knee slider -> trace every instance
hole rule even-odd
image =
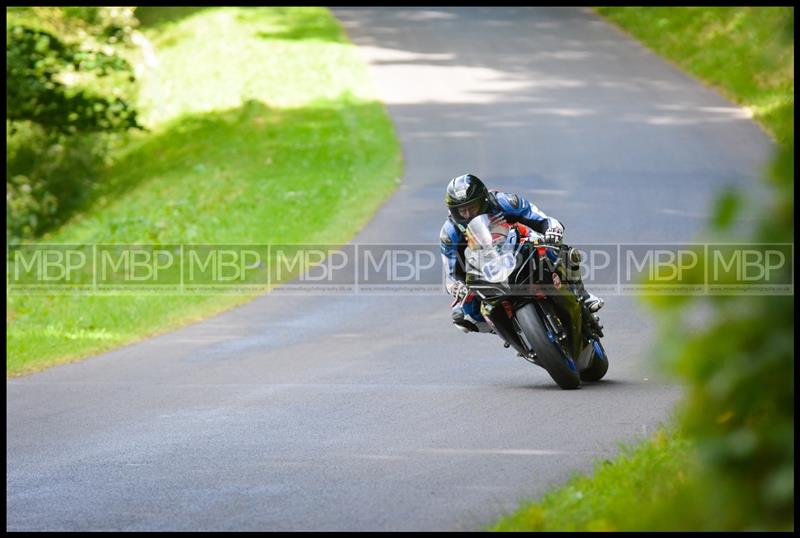
[[[570,247],[567,256],[568,263],[567,264],[567,272],[568,278],[573,281],[580,278],[580,264],[582,259],[581,255],[579,251],[573,247]]]
[[[570,247],[568,253],[568,257],[570,264],[570,268],[579,268],[582,258],[579,250],[573,247]]]

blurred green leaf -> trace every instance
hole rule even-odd
[[[723,230],[729,228],[740,208],[741,204],[741,196],[734,190],[728,190],[718,197],[713,213],[712,224],[716,229]]]

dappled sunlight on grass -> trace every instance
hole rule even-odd
[[[136,143],[114,164],[98,191],[99,205],[47,239],[57,242],[133,242],[302,241],[302,228],[296,225],[301,221],[319,226],[318,239],[333,229],[327,222],[337,215],[355,222],[343,224],[343,231],[351,234],[367,214],[354,204],[381,198],[359,188],[368,182],[391,190],[399,174],[398,149],[382,104],[340,100],[297,109],[274,109],[254,100],[239,108],[178,118]],[[345,236],[329,237],[331,241],[347,240]],[[350,130],[350,125],[360,125],[360,130]],[[198,211],[205,216],[197,220]]]
[[[350,46],[340,28],[328,20],[326,10],[319,8],[218,8],[200,12],[170,27],[162,33],[152,34],[152,40],[158,49],[156,64],[142,75],[140,105],[144,109],[143,120],[151,127],[183,115],[238,107],[250,100],[261,101],[275,107],[300,107],[320,99],[334,99],[348,91],[364,99],[371,98],[369,77],[364,69],[341,69],[341,65],[353,65],[357,59],[355,48]]]
[[[598,12],[623,28],[665,57],[673,60],[683,69],[718,88],[726,97],[753,111],[753,117],[763,125],[769,133],[781,141],[793,130],[785,113],[772,113],[776,109],[784,111],[793,103],[794,81],[793,42],[781,42],[786,31],[786,11],[791,7],[681,8],[663,7],[640,9],[633,8],[603,7],[596,8]]]
[[[224,243],[300,242],[306,240],[310,229],[318,242],[342,243],[348,241],[395,188],[402,173],[401,150],[385,108],[372,95],[366,69],[334,18],[323,8],[221,8],[156,12],[142,29],[153,45],[151,63],[143,62],[140,100],[149,131],[130,135],[127,146],[119,150],[74,219],[43,238],[49,243]],[[253,299],[253,295],[188,295],[96,296],[88,295],[10,296],[7,301],[8,375],[26,373],[96,353],[198,320]]]

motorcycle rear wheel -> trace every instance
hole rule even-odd
[[[608,369],[609,363],[604,349],[599,341],[595,341],[592,345],[596,346],[593,352],[593,356],[591,366],[580,373],[580,376],[583,381],[598,381],[604,377]],[[599,346],[600,353],[599,355],[597,350]]]

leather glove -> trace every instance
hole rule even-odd
[[[545,242],[556,246],[561,244],[563,236],[563,228],[560,226],[555,226],[548,228],[545,232]]]

